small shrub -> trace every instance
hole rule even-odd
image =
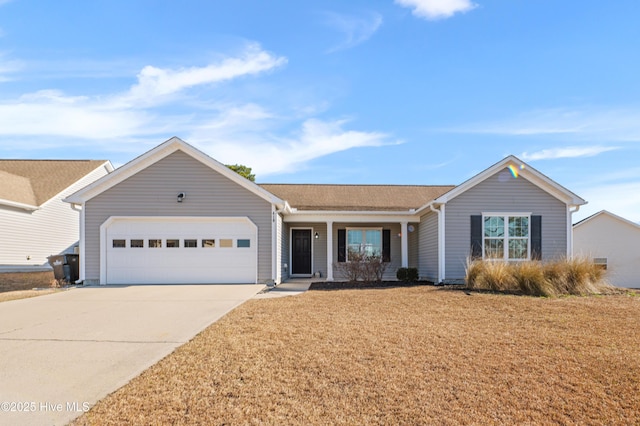
[[[381,281],[389,263],[384,262],[381,256],[369,255],[357,251],[349,250],[349,261],[337,263],[336,268],[339,274],[350,282],[355,282],[360,281],[368,283]]]
[[[396,275],[397,279],[406,283],[413,282],[417,281],[419,277],[418,269],[412,267],[408,268],[402,267],[397,269]]]
[[[407,282],[408,272],[408,268],[402,267],[397,269],[396,276],[399,281]]]
[[[364,272],[364,280],[367,282],[381,282],[386,271],[388,263],[384,262],[381,256],[366,256],[362,265]]]

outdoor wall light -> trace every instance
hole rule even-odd
[[[180,203],[186,198],[186,193],[184,192],[180,192],[177,196],[177,202]]]
[[[315,239],[319,239],[319,234],[317,231],[315,234]]]

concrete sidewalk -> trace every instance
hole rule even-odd
[[[227,313],[263,289],[263,285],[185,285],[181,286],[129,286],[81,288],[39,297],[0,303],[0,425],[40,425],[65,424],[81,414],[102,398],[122,386]]]
[[[293,279],[271,288],[266,288],[262,291],[254,296],[254,299],[259,299],[283,297],[302,294],[308,290],[313,280],[309,279],[303,279],[297,280]]]

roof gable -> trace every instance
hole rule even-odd
[[[124,165],[114,171],[68,197],[64,201],[71,203],[81,204],[93,198],[159,161],[177,151],[181,151],[204,164],[210,168],[267,201],[274,204],[283,205],[283,201],[259,186],[238,174],[219,162],[177,137],[173,137]]]
[[[104,165],[112,171],[112,167],[107,160],[0,160],[0,203],[30,210],[35,210],[95,170]]]
[[[603,219],[607,218],[613,220],[623,223],[623,224],[631,226],[640,232],[640,224],[631,221],[620,216],[614,214],[606,210],[602,210],[590,216],[589,216],[574,224],[573,227],[575,229],[587,223],[592,222],[597,219]]]
[[[579,206],[588,203],[583,199],[514,156],[510,155],[499,162],[495,164],[441,196],[434,200],[434,204],[445,204],[451,200],[492,176],[506,169],[510,171],[515,178],[522,177],[551,195],[568,205]],[[427,207],[425,204],[421,209]]]

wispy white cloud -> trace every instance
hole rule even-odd
[[[530,153],[528,152],[523,152],[520,156],[523,160],[528,161],[571,158],[584,157],[592,157],[605,152],[616,150],[619,148],[618,147],[608,146],[572,146],[570,147],[566,147],[546,149]]]
[[[326,108],[288,108],[280,109],[230,94],[223,85],[243,77],[262,75],[285,64],[286,58],[272,54],[253,45],[236,55],[206,66],[169,69],[147,66],[138,74],[136,83],[127,90],[99,95],[72,95],[58,90],[46,89],[9,99],[0,97],[0,135],[5,141],[28,142],[25,146],[35,151],[54,148],[62,150],[85,145],[99,145],[106,151],[117,153],[138,153],[173,135],[178,135],[220,161],[249,164],[262,177],[274,174],[290,172],[316,158],[349,149],[393,143],[389,135],[378,132],[351,130],[347,120],[321,119],[316,116],[327,113]]]
[[[444,19],[452,17],[454,14],[467,12],[477,7],[478,5],[469,0],[395,0],[395,3],[407,8],[411,8],[412,12],[415,16],[429,20],[433,20]]]
[[[584,108],[560,108],[537,110],[520,114],[503,120],[484,123],[467,125],[441,130],[451,132],[519,136],[560,135],[564,138],[572,138],[576,140],[603,140],[616,142],[635,141],[640,141],[640,108],[628,107],[629,108],[586,107]]]
[[[105,108],[98,102],[92,99],[84,97],[70,97],[56,91],[47,90],[23,96],[15,102],[0,102],[0,135],[7,136],[57,136],[90,139],[106,139],[138,134],[150,120],[148,114],[144,112],[128,110],[117,110]]]
[[[376,12],[370,12],[365,15],[359,16],[352,16],[340,14],[333,12],[326,12],[326,23],[330,26],[336,29],[342,33],[344,38],[341,42],[329,49],[327,53],[331,53],[352,48],[363,43],[373,36],[373,34],[381,27],[383,20],[382,15]]]
[[[0,52],[0,82],[7,81],[11,81],[13,75],[20,71],[24,65],[20,60],[10,59],[8,54],[4,52]],[[0,38],[2,35],[2,30],[0,27]]]
[[[275,56],[260,49],[255,45],[251,45],[238,56],[227,58],[220,62],[202,67],[194,67],[175,70],[152,67],[145,67],[138,76],[138,81],[127,92],[97,96],[71,96],[57,90],[45,90],[23,95],[17,99],[0,99],[0,135],[11,136],[25,135],[62,136],[94,140],[154,134],[158,134],[172,124],[177,127],[189,120],[189,116],[161,116],[153,109],[164,102],[171,102],[172,96],[193,87],[225,82],[239,77],[259,74],[281,66],[286,62],[286,58]]]
[[[251,166],[256,174],[261,177],[292,172],[314,159],[353,148],[379,146],[394,143],[388,134],[377,132],[358,131],[345,129],[348,120],[323,120],[311,118],[301,122],[300,127],[287,136],[278,136],[270,132],[253,132],[240,135],[234,132],[229,133],[229,128],[223,127],[216,129],[209,125],[197,130],[187,139],[222,162],[242,162]],[[259,114],[253,118],[259,121],[264,117]]]
[[[202,67],[183,68],[176,70],[159,68],[152,66],[145,66],[137,77],[138,83],[131,87],[130,92],[122,97],[122,101],[134,103],[153,103],[165,97],[196,86],[220,83],[244,76],[255,75],[271,70],[286,64],[287,58],[275,56],[263,50],[258,45],[252,44],[238,57],[225,58],[222,62]]]

